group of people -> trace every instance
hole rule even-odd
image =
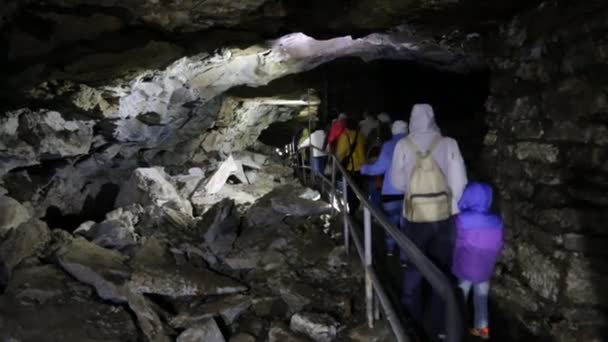
[[[367,114],[361,123],[341,113],[332,124],[327,135],[320,126],[311,134],[302,138],[298,147],[313,146],[312,163],[313,172],[321,174],[325,173],[328,152],[334,154],[360,188],[368,188],[371,202],[381,208],[392,223],[402,231],[436,266],[453,279],[461,290],[466,304],[469,293],[473,292],[474,314],[474,326],[470,333],[484,339],[489,339],[489,328],[487,303],[490,281],[496,262],[503,245],[503,225],[501,217],[491,211],[493,195],[492,187],[488,183],[468,181],[465,165],[458,144],[454,139],[443,136],[436,122],[433,108],[427,104],[417,104],[412,107],[409,123],[399,119],[393,122],[387,114],[381,114],[376,118]],[[401,263],[405,267],[402,297],[402,301],[412,318],[422,325],[426,307],[430,307],[434,334],[440,339],[445,337],[444,304],[440,296],[431,289],[429,297],[425,295],[427,285],[418,269],[409,263],[406,252],[398,250],[396,243],[389,237],[386,242],[388,256],[399,251]],[[349,188],[347,198],[349,211],[353,212],[359,209],[359,201]]]

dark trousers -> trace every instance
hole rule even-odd
[[[430,223],[413,223],[405,220],[404,234],[425,253],[438,268],[450,277],[451,272],[452,258],[456,234],[456,230],[452,217],[448,220]],[[411,316],[421,325],[423,325],[424,313],[424,308],[428,306],[430,300],[430,305],[433,334],[445,334],[445,304],[439,295],[433,290],[430,291],[430,298],[426,297],[422,287],[429,285],[424,281],[422,275],[414,265],[409,265],[404,274],[404,281],[402,297],[402,301]]]
[[[315,174],[322,175],[324,174],[324,171],[326,167],[328,157],[326,156],[322,156],[320,157],[313,157],[312,160],[312,170]]]
[[[360,203],[360,201],[355,194],[350,186],[348,186],[347,189],[347,200],[349,208],[349,213],[355,212],[358,208]],[[362,180],[361,182],[362,177],[359,171],[350,171],[349,175],[353,180],[356,186],[360,189],[362,188],[361,186],[362,182]]]

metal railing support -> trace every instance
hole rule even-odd
[[[365,271],[366,307],[368,326],[373,329],[374,324],[374,299],[373,286],[372,284],[370,270],[372,266],[372,234],[371,230],[372,228],[371,215],[369,209],[366,207],[364,207],[364,237]]]
[[[349,210],[348,205],[347,183],[346,178],[345,180],[343,176],[342,183],[343,187],[343,203],[342,208],[344,216],[343,220],[344,222],[344,233],[343,231],[344,239],[344,244],[347,255],[348,254],[350,250],[349,241],[349,228],[347,219]]]
[[[335,158],[330,158],[331,160],[332,165],[331,170],[331,191],[330,198],[331,196],[332,215],[335,214],[336,209],[334,205],[335,204],[337,200],[336,195],[336,168],[335,164],[336,162]]]

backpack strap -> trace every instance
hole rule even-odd
[[[405,137],[405,141],[410,148],[420,157],[421,157],[425,156],[434,152],[434,151],[438,146],[440,142],[443,138],[441,135],[438,135],[432,142],[427,151],[423,152],[419,149],[410,137]]]

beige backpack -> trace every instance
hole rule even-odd
[[[451,195],[444,175],[437,162],[433,159],[432,154],[439,144],[442,138],[440,135],[432,143],[427,152],[421,152],[410,138],[404,139],[408,145],[416,154],[416,161],[410,176],[409,189],[405,196],[404,202],[403,215],[408,221],[420,223],[425,222],[435,222],[445,220],[451,216]]]

